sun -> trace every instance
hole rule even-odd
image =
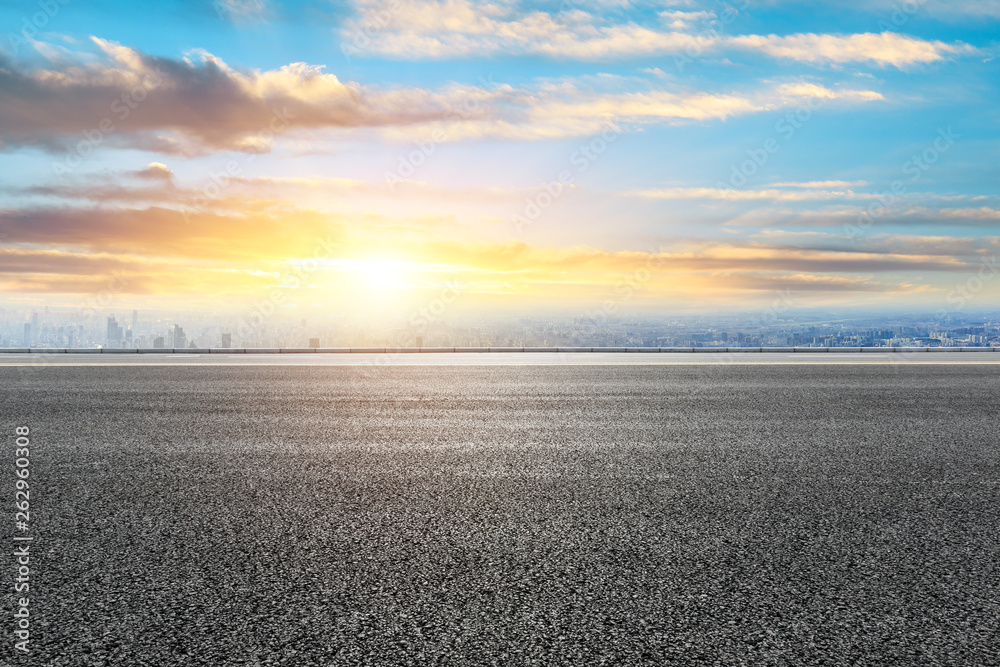
[[[407,276],[406,265],[400,261],[387,259],[355,259],[345,262],[347,271],[359,285],[375,291],[384,292],[395,290],[405,287]]]

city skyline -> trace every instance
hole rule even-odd
[[[444,318],[416,323],[399,318],[327,317],[314,320],[282,317],[250,318],[210,314],[139,312],[108,314],[101,324],[92,320],[79,323],[73,311],[15,312],[0,309],[0,349],[154,349],[407,348],[637,347],[641,348],[740,347],[914,347],[1000,347],[1000,312],[969,313],[958,316],[926,313],[894,316],[834,313],[795,308],[793,302],[778,300],[759,312],[715,316],[623,317],[593,314],[589,317],[561,318]]]

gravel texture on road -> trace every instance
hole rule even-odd
[[[0,368],[0,412],[8,461],[1,482],[8,514],[0,535],[13,545],[14,428],[31,428],[32,648],[28,657],[15,654],[11,628],[0,652],[0,663],[46,666],[317,665],[1000,665],[1000,474],[1000,370],[994,366],[763,366],[714,364],[701,366],[127,367]],[[2,608],[10,620],[15,597],[8,584]]]

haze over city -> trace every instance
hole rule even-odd
[[[442,348],[603,347],[666,348],[851,347],[894,348],[951,347],[974,348],[1000,347],[1000,313],[928,314],[850,314],[795,309],[793,301],[778,299],[769,307],[752,314],[624,317],[599,310],[576,317],[526,315],[519,317],[442,317],[446,304],[433,304],[407,319],[331,315],[303,318],[253,311],[240,317],[207,313],[134,311],[80,319],[74,310],[21,312],[0,310],[0,349],[87,349],[284,348]]]

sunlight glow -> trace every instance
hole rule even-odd
[[[407,287],[408,272],[405,263],[386,259],[361,259],[359,260],[347,260],[345,268],[352,276],[355,281],[370,289],[381,291],[403,288]]]

